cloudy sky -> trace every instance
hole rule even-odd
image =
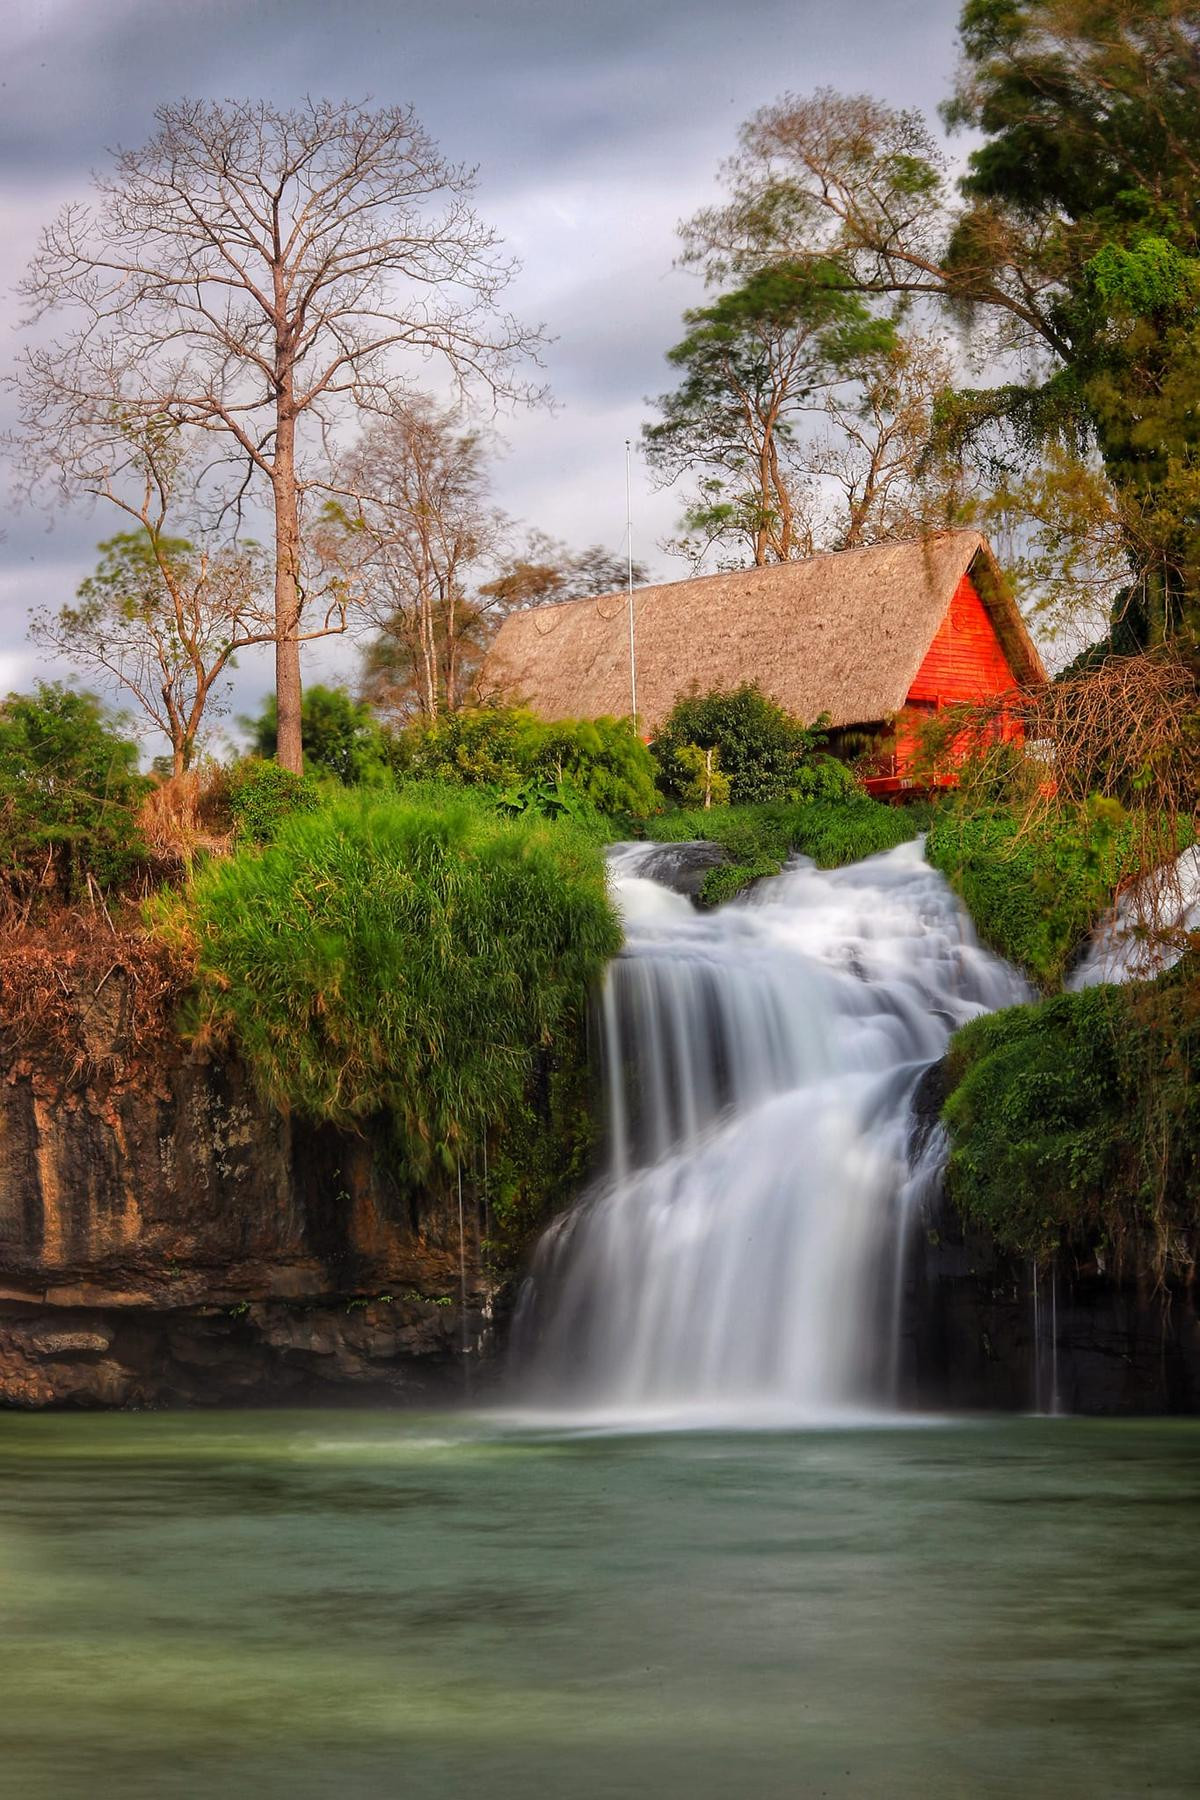
[[[831,85],[934,111],[953,74],[956,0],[462,0],[6,0],[0,21],[0,172],[4,217],[0,325],[8,365],[18,342],[13,290],[42,225],[66,199],[86,197],[89,174],[114,146],[137,146],[150,135],[155,104],[185,97],[264,97],[284,105],[305,94],[412,104],[449,159],[479,165],[478,205],[523,264],[510,296],[514,310],[554,335],[545,360],[557,410],[501,422],[508,450],[498,473],[498,500],[514,516],[573,543],[624,543],[624,439],[637,437],[649,396],[666,386],[663,353],[677,337],[681,311],[700,297],[696,279],[672,268],[677,221],[713,196],[717,164],[732,150],[739,121],[781,93]],[[8,513],[0,546],[0,694],[49,670],[25,637],[28,607],[67,600],[113,524],[99,513]],[[654,545],[672,528],[678,501],[651,489],[639,467],[634,476],[635,550],[658,573],[673,570]],[[236,705],[244,711],[269,684],[266,662],[248,661],[239,672]],[[353,670],[342,647],[312,654],[309,673]]]

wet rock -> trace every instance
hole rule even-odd
[[[1150,1250],[1130,1248],[1120,1269],[1101,1267],[1089,1247],[1065,1247],[1052,1266],[1035,1272],[1031,1261],[1000,1250],[988,1235],[966,1224],[942,1195],[911,1235],[905,1295],[901,1386],[906,1402],[925,1409],[1059,1410],[1096,1415],[1200,1413],[1200,1312],[1195,1285],[1183,1279],[1159,1282],[1150,1267]]]
[[[680,894],[694,899],[711,869],[729,864],[730,858],[722,844],[696,841],[664,845],[641,863],[638,873]]]

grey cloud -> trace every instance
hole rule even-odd
[[[510,295],[515,309],[557,334],[546,360],[559,411],[502,426],[510,446],[497,480],[507,510],[573,541],[618,540],[623,529],[623,439],[638,434],[648,396],[665,385],[664,351],[679,336],[679,315],[699,294],[695,282],[672,268],[675,223],[712,193],[716,164],[732,149],[740,120],[785,89],[804,91],[821,84],[880,92],[897,103],[934,109],[953,73],[956,0],[705,0],[341,0],[19,0],[0,22],[0,187],[10,221],[1,289],[8,291],[32,245],[34,227],[66,193],[84,194],[89,169],[104,162],[108,146],[144,140],[157,102],[182,96],[262,95],[285,104],[308,92],[412,103],[449,158],[480,164],[480,208],[496,222],[525,265]],[[96,515],[63,517],[48,540],[40,519],[12,521],[0,550],[0,675],[20,652],[23,680],[29,669],[20,592],[60,601],[72,591],[109,526]],[[677,507],[672,496],[653,492],[640,469],[635,479],[640,548],[669,531]],[[244,710],[270,678],[267,661],[240,670],[238,705]],[[312,655],[312,671],[349,666],[342,646]]]

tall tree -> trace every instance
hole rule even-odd
[[[677,389],[659,398],[660,421],[645,428],[644,438],[650,463],[667,483],[690,474],[699,484],[685,517],[685,528],[705,546],[720,541],[748,551],[755,564],[783,561],[812,547],[797,515],[796,490],[788,464],[801,414],[815,412],[826,393],[845,383],[856,361],[891,349],[896,334],[891,319],[875,316],[859,297],[850,292],[835,265],[781,263],[752,273],[745,282],[685,316],[688,333],[667,355],[682,376]]]
[[[1200,24],[1192,0],[967,0],[960,27],[964,61],[947,122],[982,133],[957,194],[924,120],[862,96],[787,97],[750,119],[729,172],[729,200],[696,216],[688,230],[688,254],[714,273],[835,263],[849,289],[862,295],[925,296],[946,303],[984,334],[980,346],[1017,357],[1018,379],[959,397],[941,421],[948,440],[967,443],[999,429],[1009,454],[1036,453],[1050,440],[1082,451],[1094,444],[1109,479],[1144,533],[1126,544],[1149,642],[1180,629],[1195,634],[1200,583],[1200,513],[1197,298],[1200,293]]]
[[[460,383],[478,378],[496,395],[530,397],[530,388],[513,371],[539,339],[498,307],[513,268],[471,206],[472,172],[446,162],[411,110],[311,101],[288,111],[261,102],[183,103],[158,108],[156,135],[95,178],[96,202],[68,205],[46,231],[22,286],[32,322],[65,310],[72,320],[63,339],[34,341],[24,352],[20,381],[20,433],[29,477],[54,480],[66,494],[110,485],[124,470],[130,422],[154,418],[217,435],[215,466],[228,477],[227,504],[261,485],[272,516],[279,760],[292,770],[301,767],[301,504],[314,477],[309,459],[346,407],[385,412],[400,391],[396,359],[406,352],[440,356]]]
[[[960,455],[935,442],[935,413],[954,383],[954,363],[938,340],[928,335],[903,333],[889,352],[865,360],[852,387],[830,391],[823,407],[823,424],[815,436],[798,446],[796,462],[813,502],[809,535],[816,549],[840,550],[912,538],[961,525],[976,507],[973,485]]]

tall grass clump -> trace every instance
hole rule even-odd
[[[193,937],[198,986],[190,1024],[196,1032],[237,1043],[269,1103],[342,1126],[382,1115],[389,1118],[411,1175],[448,1167],[525,1101],[535,1068],[560,1035],[582,1030],[587,992],[621,942],[598,848],[568,824],[500,817],[470,795],[424,791],[418,797],[341,796],[316,812],[292,814],[271,842],[204,869],[175,909],[159,908],[162,925]]]

